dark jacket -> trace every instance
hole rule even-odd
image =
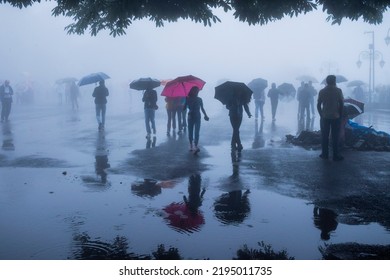
[[[1,102],[5,101],[9,101],[12,102],[12,100],[13,90],[11,86],[8,86],[9,90],[8,94],[7,92],[6,94],[6,88],[4,84],[0,86],[0,100]]]
[[[143,95],[142,101],[144,102],[144,109],[156,109],[157,107],[156,105],[157,101],[157,94],[155,90],[146,90]]]
[[[106,98],[109,94],[109,92],[107,88],[103,85],[100,85],[95,88],[93,93],[92,95],[95,99],[95,104],[106,104],[107,102],[107,98]]]

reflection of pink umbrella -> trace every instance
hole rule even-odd
[[[199,210],[194,213],[189,210],[186,204],[182,203],[171,203],[171,204],[162,209],[169,215],[165,219],[167,220],[170,226],[179,231],[185,231],[190,232],[197,231],[201,225],[205,223],[204,217]]]
[[[201,90],[206,82],[202,80],[201,79],[191,75],[187,75],[189,76],[184,76],[178,77],[175,79],[171,81],[167,82],[161,94],[162,96],[173,97],[186,97],[193,86],[196,86]]]

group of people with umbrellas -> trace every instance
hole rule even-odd
[[[185,114],[183,117],[182,112],[187,112],[187,119],[189,146],[190,151],[196,154],[200,151],[199,146],[199,138],[202,114],[204,119],[208,122],[209,118],[203,104],[203,100],[198,95],[199,91],[202,90],[206,82],[199,78],[192,75],[178,77],[166,83],[164,88],[161,93],[167,103],[167,112],[168,116],[167,133],[169,136],[172,120],[175,120],[170,106],[171,102],[176,102],[183,105],[178,107],[179,111],[172,110],[174,115],[177,113],[178,118],[185,119]],[[215,98],[221,102],[229,111],[229,116],[233,131],[231,142],[232,151],[236,151],[240,152],[243,148],[239,133],[239,129],[242,121],[243,111],[247,113],[248,117],[252,116],[249,110],[248,103],[251,101],[252,91],[246,84],[239,82],[227,81],[215,88]],[[157,108],[157,96],[154,89],[162,84],[159,80],[151,78],[141,78],[131,82],[129,86],[133,89],[138,90],[144,90],[143,98],[145,113],[145,121],[148,139],[151,132],[149,123],[152,124],[153,133],[155,133],[154,112],[149,112],[148,98],[144,97],[153,91],[153,102],[152,107]],[[179,131],[182,129],[179,121]]]

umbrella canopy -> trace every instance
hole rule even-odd
[[[248,196],[247,198],[248,192],[244,192],[244,194],[242,190],[236,190],[222,195],[218,198],[216,200],[214,204],[214,208],[215,214],[218,220],[225,224],[238,224],[243,222],[248,216],[250,212],[250,206]]]
[[[349,117],[347,118],[352,119],[361,114],[364,112],[364,103],[357,100],[350,98],[346,98],[348,99],[344,99],[344,113]]]
[[[168,224],[176,230],[189,232],[198,231],[201,225],[205,223],[204,217],[200,211],[195,212],[191,212],[185,203],[172,203],[167,206],[163,208],[164,212],[168,215],[164,218],[168,221]]]
[[[348,79],[341,75],[335,75],[336,77],[336,83],[339,83],[348,81]],[[320,83],[322,84],[326,84],[326,78]]]
[[[56,80],[56,82],[54,83],[61,85],[59,84],[63,84],[75,82],[77,81],[77,78],[71,77],[68,77],[64,78]]]
[[[239,98],[244,102],[242,103],[249,103],[253,92],[252,91],[245,83],[239,82],[227,81],[221,84],[216,87],[215,88],[215,94],[214,98],[220,101],[224,105],[228,104],[233,100],[238,97]]]
[[[280,99],[292,99],[294,98],[296,94],[296,90],[294,86],[290,83],[283,83],[276,87],[280,90],[281,94]]]
[[[166,83],[166,84],[161,94],[162,96],[171,97],[186,97],[191,89],[191,88],[195,86],[199,88],[199,90],[201,90],[205,84],[206,82],[199,78],[191,75],[186,75],[188,76],[183,76],[177,77],[177,78]]]
[[[296,80],[304,82],[307,82],[311,81],[313,83],[318,83],[318,81],[315,77],[308,75],[302,75],[297,77],[296,76]]]
[[[148,77],[146,78],[140,78],[131,82],[128,86],[132,89],[139,90],[143,90],[155,88],[161,85],[161,83],[159,80]]]
[[[354,80],[349,82],[348,81],[347,87],[353,87],[366,85],[364,84],[366,83],[360,80]]]
[[[88,75],[81,78],[78,84],[80,86],[86,85],[89,84],[93,84],[106,79],[107,79],[111,78],[106,74],[102,72],[96,72],[98,73],[93,73]]]
[[[268,81],[264,79],[260,78],[255,78],[257,79],[253,79],[250,83],[249,81],[248,86],[253,92],[259,91],[260,92],[264,90],[264,89],[268,87]]]

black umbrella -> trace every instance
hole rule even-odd
[[[108,75],[102,72],[96,72],[98,73],[93,73],[88,75],[81,78],[78,84],[80,86],[89,84],[93,84],[104,80],[110,78]]]
[[[268,87],[268,81],[264,79],[260,78],[255,78],[257,79],[253,79],[250,83],[249,81],[248,86],[253,92],[257,91],[261,92],[263,90]]]
[[[224,105],[228,104],[237,97],[241,99],[243,103],[249,103],[253,92],[252,91],[245,83],[239,82],[227,81],[222,84],[216,87],[215,88],[215,94],[214,98],[220,101]]]
[[[336,83],[339,83],[348,81],[348,79],[341,75],[335,75],[336,77]],[[320,83],[322,84],[326,84],[326,78]]]
[[[280,99],[292,99],[294,98],[296,94],[296,90],[294,86],[290,83],[283,83],[276,87],[280,90],[281,94]]]
[[[132,89],[139,90],[143,90],[155,88],[161,85],[161,83],[159,80],[148,77],[146,78],[140,78],[131,82],[128,86]]]
[[[62,84],[71,83],[77,81],[77,78],[71,77],[67,77],[65,78],[64,78],[56,80],[56,84]]]
[[[304,82],[307,82],[311,81],[313,83],[318,83],[318,81],[315,77],[308,75],[302,75],[297,77],[296,76],[296,80]]]
[[[366,85],[364,84],[366,83],[360,80],[354,80],[349,82],[348,81],[347,87],[353,87]]]
[[[343,111],[346,116],[350,119],[352,119],[361,114],[364,112],[364,103],[357,100],[350,98],[346,98],[348,99],[344,99],[344,106]]]

